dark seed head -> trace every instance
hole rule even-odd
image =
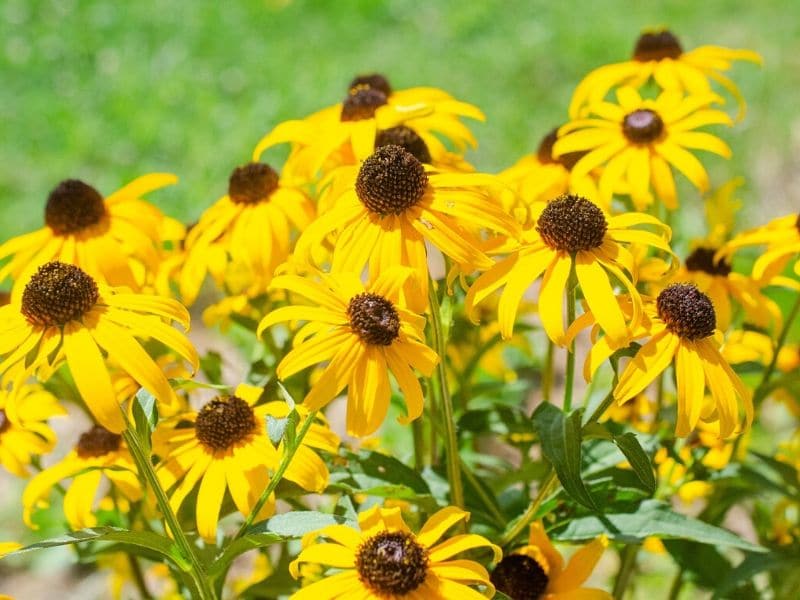
[[[261,163],[250,163],[234,169],[229,178],[228,195],[232,202],[239,204],[254,204],[266,200],[277,189],[279,182],[279,176],[269,165]]]
[[[373,118],[377,109],[387,103],[387,95],[380,90],[364,86],[360,86],[350,90],[348,95],[343,102],[340,118],[341,122],[363,120]]]
[[[392,302],[377,294],[365,292],[355,296],[350,300],[347,311],[352,330],[367,344],[388,346],[398,337],[400,328],[400,318]]]
[[[89,275],[76,266],[55,261],[42,265],[24,288],[21,303],[21,312],[32,325],[61,326],[72,320],[79,319],[96,304],[99,296],[97,284]]]
[[[211,451],[226,450],[244,439],[254,431],[257,425],[253,410],[246,401],[235,396],[219,397],[209,402],[200,410],[195,423],[196,438]]]
[[[427,551],[410,534],[403,532],[381,532],[364,541],[357,549],[355,562],[356,570],[362,583],[375,594],[381,597],[392,598],[408,594],[420,587],[426,579],[429,560]]]
[[[540,162],[544,164],[560,164],[570,171],[580,159],[589,152],[584,151],[570,152],[554,158],[552,151],[554,145],[558,138],[557,136],[558,128],[556,128],[551,131],[542,139],[538,148],[537,155]]]
[[[387,145],[376,149],[374,153],[363,162],[358,174],[355,187],[358,197],[367,209],[380,216],[399,215],[416,204],[424,195],[428,182],[428,177],[421,162],[412,154],[399,146]]]
[[[84,459],[100,457],[119,450],[122,442],[122,436],[111,432],[99,425],[95,425],[89,430],[81,434],[76,449],[78,456]]]
[[[800,214],[799,212],[795,225],[796,229],[797,229],[799,234],[800,234]]]
[[[683,51],[678,39],[668,30],[643,33],[638,39],[635,46],[633,54],[633,59],[641,62],[656,61],[668,58],[675,59],[679,57]]]
[[[582,250],[589,250],[599,247],[603,242],[607,229],[607,223],[602,211],[594,204],[585,198],[570,194],[565,194],[550,202],[540,215],[536,227],[537,231],[548,246],[555,250],[573,253]]]
[[[640,109],[627,114],[624,118],[622,127],[624,135],[632,142],[642,144],[647,144],[655,141],[661,136],[664,131],[664,125],[663,121],[659,115],[650,109]]]
[[[9,427],[10,427],[11,423],[3,409],[0,409],[0,434],[4,433]]]
[[[663,290],[657,297],[657,307],[658,315],[667,326],[670,331],[682,338],[693,341],[712,336],[716,327],[716,319],[713,305],[708,296],[698,290],[696,286],[689,284],[672,284]]]
[[[731,271],[731,264],[727,261],[723,259],[717,262],[714,261],[715,249],[706,247],[698,247],[686,258],[685,263],[687,270],[692,271],[700,271],[711,275],[727,277]]]
[[[350,83],[348,87],[349,92],[356,89],[365,87],[380,91],[387,97],[391,95],[392,90],[387,78],[382,75],[374,72],[373,74],[361,75],[355,77]]]
[[[95,188],[77,179],[69,179],[61,182],[50,192],[45,209],[45,223],[58,235],[66,235],[78,232],[100,222],[106,214],[105,204],[103,198]]]
[[[10,292],[3,290],[4,291],[0,291],[0,306],[4,306],[10,303]]]
[[[504,557],[491,573],[490,580],[497,590],[515,600],[537,600],[541,598],[546,590],[549,580],[548,576],[540,564],[531,557],[520,554],[511,554]]]
[[[402,125],[377,132],[375,144],[375,149],[390,145],[399,146],[414,156],[419,162],[430,164],[432,161],[429,150],[424,140],[412,129],[406,126]]]

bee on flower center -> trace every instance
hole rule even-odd
[[[81,434],[76,449],[78,456],[84,459],[100,457],[119,450],[122,442],[122,436],[111,432],[99,425],[95,425],[89,430]]]
[[[537,600],[541,598],[547,588],[549,577],[539,562],[528,556],[521,554],[511,554],[504,557],[497,565],[490,576],[490,580],[497,590],[514,600]]]
[[[623,124],[623,134],[632,142],[645,144],[650,143],[658,139],[664,133],[664,123],[660,116],[655,112],[649,109],[639,109],[628,114],[624,117]]]
[[[97,224],[106,216],[106,207],[102,196],[94,187],[76,179],[69,179],[61,182],[50,192],[45,209],[45,222],[53,231],[57,235],[66,235],[78,232]]]
[[[699,340],[713,335],[716,327],[716,317],[714,308],[710,298],[693,285],[689,284],[672,284],[663,290],[657,297],[657,313],[671,331],[680,337],[692,341]]]
[[[379,596],[402,596],[410,593],[420,587],[426,579],[429,561],[427,551],[410,535],[404,532],[381,532],[363,542],[357,550],[355,564],[359,579]]]
[[[355,296],[350,300],[347,311],[351,327],[356,334],[367,344],[388,346],[399,336],[400,324],[400,319],[396,309],[390,301],[375,293],[365,292]]]
[[[676,36],[666,29],[662,31],[643,33],[636,42],[633,54],[633,59],[641,62],[656,61],[668,58],[675,59],[681,56],[683,50]]]
[[[550,202],[542,212],[537,222],[536,229],[548,246],[553,249],[573,253],[583,250],[591,250],[602,245],[608,226],[607,222],[603,213],[595,204],[580,196],[569,194],[565,194]]]
[[[41,266],[27,284],[22,294],[21,311],[32,325],[61,326],[72,320],[79,319],[96,304],[99,294],[96,282],[81,269],[73,265],[53,261]]]
[[[198,413],[195,424],[195,434],[198,441],[213,451],[226,450],[244,439],[256,429],[256,422],[253,410],[246,401],[235,396],[216,398],[205,405]]]
[[[416,204],[424,195],[428,182],[428,177],[421,162],[412,154],[399,146],[388,145],[379,148],[363,162],[358,174],[355,187],[357,195],[367,209],[380,216],[399,215]]]
[[[730,263],[723,259],[716,262],[714,260],[716,249],[705,247],[698,247],[686,258],[685,263],[687,270],[704,272],[710,275],[727,277],[731,272],[732,268]]]
[[[419,162],[430,164],[432,160],[429,150],[424,140],[412,129],[403,125],[399,126],[377,131],[375,149],[390,145],[399,146],[414,156]]]
[[[279,177],[276,171],[266,164],[260,163],[250,163],[244,166],[236,167],[229,178],[228,195],[232,202],[239,204],[255,204],[265,200],[278,188]]]

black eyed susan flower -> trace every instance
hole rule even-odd
[[[382,132],[402,126],[412,130],[437,157],[449,156],[438,135],[445,136],[462,154],[467,146],[477,146],[471,131],[460,121],[461,116],[483,121],[483,113],[472,105],[456,100],[444,91],[433,88],[413,88],[399,91],[393,90],[384,76],[374,74],[355,78],[351,83],[343,102],[318,112],[302,120],[294,120],[281,123],[259,142],[253,153],[253,160],[257,161],[266,149],[278,144],[291,142],[293,147],[283,171],[299,184],[306,184],[315,179],[319,171],[329,172],[339,166],[356,164],[369,156],[374,150]]]
[[[46,454],[53,450],[56,442],[55,434],[46,421],[53,417],[66,415],[66,411],[61,406],[54,396],[37,384],[26,384],[10,390],[0,389],[0,464],[13,474],[22,477],[27,477],[29,473],[28,468],[31,463],[32,457]]]
[[[719,260],[729,256],[739,249],[750,246],[766,246],[766,251],[758,257],[753,266],[752,276],[757,280],[768,282],[780,274],[786,266],[800,254],[800,213],[783,216],[776,219],[765,225],[744,232],[736,236],[725,245],[717,254],[716,259]],[[795,260],[794,267],[794,273],[800,276],[800,260]]]
[[[628,343],[630,328],[636,327],[641,315],[641,302],[632,280],[636,270],[632,255],[626,248],[629,243],[651,246],[671,255],[668,243],[671,233],[669,228],[653,217],[640,213],[630,213],[608,218],[600,208],[587,199],[572,195],[565,195],[546,205],[536,219],[536,227],[527,231],[527,237],[514,252],[481,275],[469,289],[465,302],[468,314],[472,314],[474,307],[504,285],[498,308],[498,317],[502,335],[507,338],[511,336],[519,305],[525,292],[536,279],[543,277],[538,302],[539,315],[546,333],[554,343],[565,344],[564,295],[573,269],[585,299],[609,339],[618,346]],[[625,287],[633,299],[634,313],[627,320],[619,307],[614,290],[614,281]],[[658,229],[658,234],[633,228],[637,225],[649,225]]]
[[[350,435],[362,437],[375,433],[387,414],[391,392],[388,374],[392,373],[402,391],[407,408],[407,416],[398,419],[405,424],[419,417],[423,410],[423,396],[420,384],[411,367],[430,377],[439,358],[424,342],[424,317],[408,310],[402,300],[401,291],[411,274],[409,269],[396,267],[385,271],[366,288],[355,274],[337,273],[324,276],[322,283],[296,276],[279,276],[273,282],[273,287],[294,293],[308,300],[311,305],[295,305],[278,308],[267,315],[259,324],[258,336],[267,328],[281,321],[309,321],[296,335],[293,349],[282,359],[277,368],[278,377],[284,379],[312,365],[330,361],[303,401],[310,410],[322,408],[346,387],[348,391],[347,430]]]
[[[100,283],[139,290],[155,276],[163,253],[161,244],[169,237],[182,236],[182,226],[177,227],[155,207],[139,198],[146,193],[177,182],[177,177],[169,174],[150,174],[138,178],[105,198],[93,186],[76,179],[64,180],[50,192],[45,210],[45,228],[11,239],[0,246],[0,259],[11,256],[11,260],[0,269],[0,282],[8,276],[23,282],[42,264],[53,261],[75,264]]]
[[[0,369],[5,382],[20,383],[34,372],[44,381],[65,361],[76,385],[87,406],[100,424],[117,434],[125,428],[124,421],[106,362],[111,362],[127,373],[161,402],[168,405],[176,402],[176,396],[165,375],[136,338],[153,339],[173,350],[196,369],[198,364],[198,354],[185,336],[165,323],[164,319],[178,322],[188,329],[189,315],[185,308],[174,300],[141,294],[127,293],[118,289],[98,285],[92,277],[75,265],[52,261],[40,267],[25,285],[23,292],[8,305],[0,308]]]
[[[66,518],[71,527],[76,530],[97,525],[97,519],[93,512],[98,491],[104,478],[113,483],[112,496],[117,505],[127,507],[128,501],[138,501],[142,496],[142,489],[138,479],[136,467],[122,436],[96,425],[81,435],[74,449],[61,461],[45,469],[33,477],[24,490],[22,499],[23,509],[23,519],[29,527],[37,528],[31,519],[35,508],[47,507],[46,499],[56,484],[64,480],[72,478],[64,498],[63,507]]]
[[[588,579],[608,545],[607,539],[602,536],[581,547],[571,558],[566,565],[564,559],[549,539],[541,522],[531,524],[529,544],[504,557],[495,567],[491,575],[491,581],[497,590],[514,600],[611,600],[611,594],[598,589],[581,587],[583,583]]]
[[[762,64],[762,57],[757,52],[706,45],[685,52],[677,37],[668,30],[645,31],[637,40],[631,60],[599,67],[587,75],[576,88],[570,104],[569,113],[573,119],[583,115],[587,106],[602,101],[613,87],[623,85],[639,87],[652,78],[662,89],[695,94],[708,94],[711,90],[711,80],[721,84],[739,102],[741,118],[744,114],[745,106],[743,97],[734,83],[722,73],[731,69],[733,61],[744,60],[758,64]]]
[[[660,293],[655,302],[644,306],[649,319],[647,335],[650,339],[643,345],[621,374],[613,395],[617,401],[624,402],[640,393],[674,361],[678,405],[676,429],[676,436],[685,437],[694,429],[702,416],[705,421],[720,420],[720,436],[729,437],[739,426],[739,412],[737,398],[743,403],[746,419],[743,430],[748,429],[753,420],[753,408],[751,394],[723,357],[714,338],[716,330],[716,317],[712,301],[692,284],[671,284]],[[710,390],[713,401],[713,411],[703,415],[705,388]]]
[[[202,214],[198,223],[190,229],[185,242],[186,259],[179,277],[181,296],[188,305],[194,302],[207,273],[211,274],[218,285],[228,284],[232,292],[251,296],[264,292],[276,267],[287,258],[291,250],[294,232],[306,228],[314,217],[314,207],[309,198],[299,189],[285,185],[271,166],[261,163],[249,163],[234,170],[229,179],[228,193]],[[240,276],[234,285],[232,272]]]
[[[516,235],[518,227],[511,217],[480,187],[497,182],[492,176],[472,173],[438,172],[427,168],[409,152],[398,146],[390,145],[379,148],[363,162],[355,179],[336,201],[330,210],[322,215],[303,232],[297,243],[295,255],[302,260],[311,261],[313,251],[332,233],[338,232],[334,245],[331,266],[332,271],[359,273],[368,264],[371,275],[380,274],[391,266],[404,265],[414,269],[425,302],[428,279],[426,240],[456,262],[473,268],[489,268],[493,263],[480,248],[483,242],[471,229],[484,228],[512,236]]]
[[[154,453],[163,458],[156,471],[160,482],[170,495],[170,503],[174,511],[178,511],[190,493],[199,485],[195,512],[198,532],[205,540],[215,540],[220,512],[225,494],[228,489],[237,509],[245,516],[249,515],[269,480],[270,472],[276,468],[281,458],[281,449],[273,446],[266,432],[267,415],[277,418],[285,417],[288,412],[285,402],[270,402],[256,406],[263,389],[243,385],[236,388],[235,395],[218,397],[205,404],[200,411],[183,413],[161,423],[154,433]],[[333,453],[338,451],[339,439],[322,422],[312,424],[285,475],[287,479],[310,491],[321,492],[327,485],[329,473],[325,464],[315,451],[322,450]],[[274,509],[274,500],[270,499],[258,516],[267,517]],[[297,407],[304,419],[309,417],[303,407]]]
[[[702,164],[688,149],[706,150],[727,158],[731,156],[730,148],[720,138],[705,132],[694,131],[699,127],[714,124],[731,124],[731,120],[724,112],[709,108],[712,103],[719,101],[718,97],[710,93],[700,95],[684,96],[674,91],[663,91],[655,100],[643,99],[634,88],[624,87],[616,91],[618,103],[598,102],[588,107],[589,118],[576,119],[561,128],[552,152],[558,156],[575,152],[588,152],[573,166],[572,177],[583,177],[598,167],[602,167],[598,185],[601,202],[609,203],[614,193],[629,194],[638,210],[642,210],[654,201],[650,186],[665,205],[673,210],[678,205],[672,168],[678,169],[702,193],[709,188],[708,174]]]
[[[359,514],[359,530],[343,525],[333,525],[307,535],[303,541],[304,548],[290,567],[291,574],[297,579],[301,563],[321,564],[341,571],[301,589],[291,596],[292,600],[327,600],[357,598],[368,600],[424,599],[429,600],[481,600],[494,595],[494,589],[485,568],[476,561],[452,558],[466,551],[483,548],[491,549],[495,562],[501,558],[501,550],[480,535],[462,534],[439,541],[453,526],[468,519],[469,514],[455,507],[447,507],[432,515],[417,534],[413,533],[404,522],[399,508],[384,509],[377,506]],[[469,586],[482,586],[482,593]],[[318,538],[329,540],[325,542],[314,542]]]

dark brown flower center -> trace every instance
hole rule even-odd
[[[603,213],[597,206],[585,198],[570,194],[564,194],[548,204],[539,217],[536,228],[547,245],[553,249],[573,253],[582,250],[589,250],[599,247],[603,242],[607,229],[607,222]]]
[[[643,33],[638,39],[635,46],[633,54],[633,59],[641,62],[656,61],[668,58],[674,59],[679,57],[683,51],[678,39],[668,29],[663,31]]]
[[[663,290],[657,297],[657,307],[658,315],[671,331],[682,338],[694,341],[713,335],[716,327],[716,317],[711,299],[692,284],[672,284]]]
[[[106,214],[106,210],[103,197],[95,188],[77,179],[69,179],[61,182],[50,192],[45,209],[45,223],[58,235],[68,235],[85,229],[100,222]]]
[[[0,434],[4,433],[11,425],[10,421],[7,416],[6,412],[2,409],[0,409]]]
[[[360,581],[377,595],[383,597],[403,596],[419,588],[424,582],[427,575],[429,560],[427,551],[410,534],[403,532],[381,532],[364,541],[357,550],[355,564]]]
[[[81,434],[76,449],[78,456],[84,459],[100,457],[119,450],[122,442],[122,436],[111,432],[99,425],[95,425],[89,430]]]
[[[350,90],[342,105],[340,121],[358,121],[373,118],[377,109],[387,103],[387,95],[383,92],[379,90],[364,86],[360,86]]]
[[[364,87],[380,91],[387,97],[391,95],[392,90],[387,78],[381,74],[373,73],[374,74],[360,75],[355,77],[350,83],[348,87],[348,91]]]
[[[10,292],[3,290],[4,291],[0,291],[0,306],[4,306],[10,303]]]
[[[212,451],[226,450],[244,439],[256,429],[256,420],[253,410],[247,402],[235,396],[217,398],[209,402],[200,410],[195,423],[196,439]]]
[[[799,234],[800,234],[800,214],[799,212],[795,225],[796,229],[797,229]]]
[[[25,287],[21,302],[21,312],[32,325],[61,326],[72,320],[79,319],[96,304],[99,296],[97,284],[89,275],[76,266],[55,261],[41,266]]]
[[[546,590],[549,580],[548,576],[540,564],[531,557],[520,554],[510,554],[503,558],[497,565],[491,574],[490,580],[497,590],[515,600],[537,600],[541,598]]]
[[[377,294],[366,292],[355,296],[350,300],[347,311],[352,330],[365,342],[372,345],[379,345],[388,346],[398,337],[400,328],[400,319],[397,311],[392,302]]]
[[[428,182],[428,177],[421,162],[412,154],[399,146],[387,145],[376,149],[374,153],[363,162],[358,174],[355,187],[358,197],[367,209],[380,216],[399,215],[416,204],[424,195]]]
[[[627,114],[624,118],[622,127],[624,135],[631,141],[638,144],[647,144],[655,141],[664,133],[664,124],[660,116],[650,109],[640,109]]]
[[[687,270],[692,271],[700,271],[712,275],[725,277],[731,273],[731,264],[727,261],[723,259],[717,262],[714,261],[715,249],[706,247],[698,247],[686,258],[685,263]]]
[[[378,131],[375,143],[375,149],[390,145],[399,146],[414,156],[419,162],[430,164],[432,161],[429,150],[424,140],[413,130],[406,126],[403,125],[392,128]]]
[[[239,204],[254,204],[266,200],[278,188],[279,176],[269,165],[261,163],[250,163],[234,169],[229,178],[228,195],[232,202]]]
[[[580,159],[588,153],[587,151],[580,151],[567,153],[557,157],[552,156],[553,147],[558,138],[557,133],[559,128],[555,128],[546,135],[541,141],[537,151],[537,156],[540,162],[544,164],[560,164],[570,171]]]

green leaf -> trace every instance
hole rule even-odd
[[[71,532],[30,545],[5,555],[4,557],[18,555],[37,550],[87,542],[110,541],[143,548],[154,552],[172,561],[180,569],[184,571],[191,569],[191,563],[183,557],[177,546],[169,539],[152,532],[142,531],[130,531],[122,528],[110,527],[96,527],[83,529]]]
[[[649,457],[640,445],[636,435],[631,432],[628,432],[613,438],[614,442],[624,454],[639,479],[650,494],[654,494],[656,487],[656,481],[653,469]]]
[[[702,543],[733,547],[753,552],[765,552],[764,548],[742,539],[734,533],[673,511],[670,506],[663,502],[651,499],[643,501],[635,511],[587,516],[573,519],[553,537],[563,541],[580,541],[595,538],[603,533],[615,541],[626,543],[642,543],[646,537],[674,538],[691,540]]]
[[[238,556],[250,550],[269,546],[276,543],[283,542],[285,538],[282,536],[271,532],[249,533],[235,540],[227,546],[222,554],[216,558],[209,568],[207,573],[212,579],[225,572],[229,564]]]
[[[785,569],[790,569],[796,572],[800,567],[800,556],[783,553],[772,552],[770,553],[748,554],[744,560],[721,580],[715,592],[712,600],[725,598],[740,585],[752,581],[753,577],[761,572]]]
[[[208,389],[229,392],[232,390],[231,386],[219,384],[206,383],[184,378],[172,378],[168,380],[174,389],[179,390],[193,391],[199,389]]]
[[[139,439],[149,452],[151,445],[151,435],[158,421],[158,411],[155,397],[144,388],[140,388],[136,394],[133,401],[132,410],[135,430]]]
[[[549,403],[542,403],[532,415],[533,428],[537,431],[541,442],[543,454],[553,466],[560,481],[566,493],[579,503],[593,510],[598,510],[581,477],[581,411],[575,411],[566,417],[561,410]]]
[[[355,526],[355,523],[344,518],[316,511],[295,511],[275,516],[265,521],[255,524],[247,530],[246,536],[268,533],[277,535],[285,539],[299,538],[310,532],[318,530],[330,525],[339,524],[344,524]]]
[[[202,372],[212,384],[222,384],[222,357],[220,353],[210,350],[200,358],[200,368]]]
[[[270,415],[266,415],[266,427],[269,438],[273,445],[277,447],[284,436],[288,423],[288,419],[284,417],[282,418],[276,418]]]

